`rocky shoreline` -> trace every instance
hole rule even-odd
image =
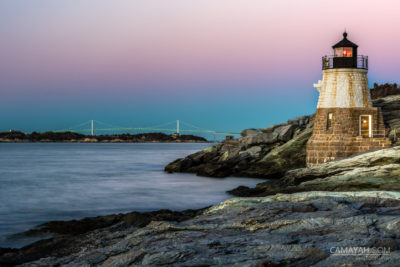
[[[41,241],[20,250],[0,250],[0,265],[7,266],[18,264],[22,266],[229,266],[392,266],[397,266],[400,259],[400,193],[383,191],[357,192],[325,192],[316,191],[291,194],[278,194],[266,197],[234,198],[204,210],[190,213],[183,221],[168,218],[150,219],[143,223],[136,224],[136,218],[129,222],[121,221],[106,227],[75,235],[63,236]],[[346,248],[360,248],[364,253],[345,255],[339,253]]]
[[[312,133],[314,116],[305,116],[280,124],[261,129],[247,129],[242,132],[242,138],[234,140],[227,140],[222,143],[191,155],[185,158],[176,160],[165,167],[167,172],[190,172],[202,176],[222,177],[229,176],[241,176],[267,178],[269,180],[259,183],[254,189],[242,186],[229,191],[232,195],[247,197],[272,195],[278,193],[294,193],[318,190],[323,191],[362,191],[379,190],[400,191],[400,131],[400,95],[391,95],[380,98],[376,97],[373,101],[374,106],[381,107],[387,129],[388,137],[393,141],[393,146],[389,148],[366,152],[344,159],[318,165],[311,168],[305,168],[306,144]]]
[[[240,139],[226,140],[222,143],[173,162],[165,167],[166,172],[188,172],[203,176],[221,177],[232,176],[243,176],[269,178],[254,188],[240,186],[229,193],[242,197],[233,198],[215,206],[204,209],[175,212],[165,210],[156,212],[120,214],[66,222],[48,222],[39,229],[23,233],[29,235],[48,233],[54,236],[19,249],[0,248],[0,266],[112,266],[337,266],[397,266],[400,258],[400,145],[397,132],[400,132],[400,95],[395,95],[397,86],[392,90],[380,91],[379,87],[375,88],[374,106],[381,106],[388,134],[393,143],[393,147],[363,153],[344,159],[321,164],[310,168],[305,168],[305,146],[312,132],[314,115],[305,116],[262,129],[248,129],[243,131]],[[340,254],[347,248],[353,249],[360,248],[363,253]]]
[[[275,125],[262,129],[249,129],[242,131],[242,138],[231,140],[225,140],[222,143],[191,155],[185,158],[176,160],[165,167],[165,171],[170,172],[184,172],[195,173],[200,176],[220,177],[235,176],[266,178],[281,177],[286,170],[296,168],[305,167],[306,143],[311,135],[314,116],[305,116],[294,119],[282,124]]]
[[[234,140],[226,140],[216,146],[210,147],[181,159],[176,160],[165,167],[165,171],[170,172],[182,172],[195,173],[200,176],[221,177],[234,176],[255,177],[271,179],[279,179],[285,176],[288,171],[300,168],[304,168],[306,164],[306,144],[312,133],[314,121],[314,115],[309,115],[290,120],[285,123],[275,125],[260,129],[248,129],[241,132],[242,137]],[[373,100],[374,106],[381,107],[388,136],[395,146],[400,143],[400,95],[391,95],[381,98],[377,98]]]
[[[0,143],[19,143],[38,142],[47,143],[51,142],[70,143],[144,143],[148,142],[155,143],[161,142],[166,143],[203,143],[208,142],[205,138],[192,135],[169,135],[162,133],[145,133],[132,135],[130,134],[106,135],[97,135],[93,136],[70,132],[46,132],[42,133],[34,132],[30,134],[26,134],[19,131],[12,131],[8,132],[0,132]]]
[[[77,252],[92,246],[91,242],[98,243],[96,240],[91,240],[91,236],[96,235],[96,233],[108,234],[112,237],[107,241],[114,242],[121,238],[112,234],[118,231],[125,231],[125,233],[132,232],[143,227],[154,221],[171,221],[180,222],[192,218],[201,213],[204,209],[198,210],[186,210],[181,212],[166,210],[161,210],[150,212],[132,212],[124,214],[115,214],[104,216],[85,218],[81,220],[61,221],[53,221],[42,224],[37,228],[15,235],[9,238],[38,237],[46,237],[42,240],[38,241],[19,249],[11,248],[0,248],[0,266],[14,266],[41,259],[51,257],[63,257]]]

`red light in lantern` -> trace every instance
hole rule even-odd
[[[347,51],[345,49],[343,52],[344,56],[348,55],[347,54]]]

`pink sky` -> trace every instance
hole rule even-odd
[[[337,1],[333,2],[317,0],[311,1],[211,0],[207,1],[147,0],[143,1],[59,1],[41,1],[43,6],[25,1],[8,1],[2,12],[14,12],[4,19],[7,23],[1,27],[1,69],[4,76],[22,81],[52,82],[69,81],[73,79],[100,82],[106,80],[125,82],[149,81],[157,79],[178,80],[230,79],[235,78],[264,79],[268,76],[274,76],[276,80],[291,74],[296,77],[319,71],[320,56],[330,52],[330,46],[340,39],[345,27],[349,33],[349,38],[360,45],[360,54],[368,54],[371,59],[371,69],[377,75],[390,78],[392,74],[399,75],[396,65],[400,58],[398,51],[400,21],[399,17],[400,5],[399,1]]]
[[[1,98],[8,103],[18,95],[54,94],[54,101],[58,101],[57,94],[64,95],[67,89],[76,93],[94,94],[100,99],[102,93],[114,92],[138,99],[150,92],[176,95],[182,91],[189,99],[192,94],[197,96],[199,86],[204,94],[225,95],[234,91],[237,99],[241,99],[241,94],[269,94],[277,91],[292,92],[304,92],[305,97],[315,93],[312,84],[321,78],[321,56],[332,53],[331,46],[342,38],[342,32],[347,29],[349,39],[359,45],[359,53],[370,57],[370,82],[395,82],[400,76],[400,53],[398,48],[400,41],[400,2],[393,0],[371,1],[281,0],[277,1],[255,0],[79,0],[56,1],[52,0],[1,0],[0,5],[0,82]]]

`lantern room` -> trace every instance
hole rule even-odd
[[[357,45],[347,39],[347,34],[345,31],[343,34],[343,39],[332,47],[334,50],[333,64],[333,68],[357,68]]]
[[[368,57],[364,56],[358,56],[357,51],[358,46],[354,43],[347,39],[347,32],[343,32],[343,39],[334,45],[332,46],[333,50],[333,56],[327,56],[323,57],[323,63],[322,69],[339,68],[355,68],[368,69]]]

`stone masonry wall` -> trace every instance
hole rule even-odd
[[[370,108],[318,108],[315,117],[313,135],[322,134],[333,134],[338,135],[347,134],[355,137],[359,135],[359,131],[360,115],[372,115],[372,130],[374,136],[381,136],[381,137],[385,135],[385,127],[382,114],[380,109],[376,107],[372,107]],[[332,124],[331,129],[327,129],[327,122],[329,113],[333,113]]]
[[[308,167],[318,164],[347,157],[362,152],[379,148],[390,146],[392,142],[386,137],[386,131],[381,112],[379,108],[374,107],[372,108],[321,108],[317,109],[316,117],[315,117],[313,134],[307,144],[307,156],[306,161]],[[365,137],[359,136],[359,127],[360,115],[372,115],[372,137]],[[327,129],[328,113],[333,113],[331,127]]]

